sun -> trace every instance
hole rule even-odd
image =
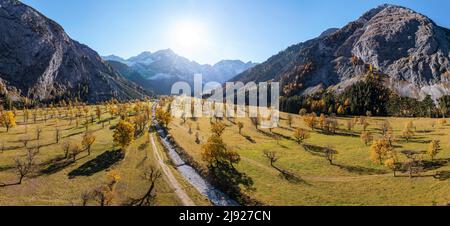
[[[207,38],[206,30],[205,26],[200,23],[191,21],[184,21],[176,24],[173,28],[172,34],[171,34],[173,41],[173,48],[178,50],[180,52],[192,52],[193,50],[197,50],[205,47],[208,39]]]

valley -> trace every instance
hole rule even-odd
[[[155,182],[156,189],[151,192],[156,198],[150,200],[152,205],[174,205],[193,204],[182,202],[174,191],[167,176],[162,174],[156,178],[149,180],[145,175],[152,171],[156,172],[159,167],[158,162],[164,161],[165,165],[168,158],[158,159],[150,141],[151,134],[144,132],[136,137],[126,149],[126,153],[122,154],[121,148],[114,144],[113,140],[114,128],[120,120],[117,110],[120,105],[98,106],[91,106],[40,108],[32,111],[15,111],[15,125],[7,132],[3,127],[0,133],[2,138],[0,142],[1,147],[0,156],[0,205],[5,206],[17,205],[62,206],[100,205],[101,196],[106,200],[102,205],[131,205],[131,200],[142,197],[148,190],[151,184]],[[208,201],[204,198],[192,187],[181,179],[181,175],[170,165],[164,167],[171,172],[171,176],[180,180],[179,186],[188,194],[195,204],[202,205],[209,205]],[[19,161],[27,166],[29,153],[34,153],[33,161],[21,184],[17,184],[19,171]],[[82,142],[86,134],[95,137],[89,154]],[[117,177],[113,192],[100,189],[106,184],[110,183],[112,174]],[[130,105],[130,116],[137,113],[132,110],[132,106],[139,105],[151,109],[151,103],[136,103]],[[85,201],[86,195],[96,194]]]
[[[222,138],[227,148],[239,154],[241,159],[235,168],[250,178],[252,182],[248,190],[243,188],[243,193],[259,201],[264,205],[321,206],[361,206],[386,205],[390,206],[431,205],[442,205],[447,203],[450,194],[448,189],[450,185],[449,175],[450,125],[446,119],[362,117],[366,126],[361,125],[357,117],[337,117],[335,132],[324,130],[320,125],[320,116],[316,120],[316,128],[312,129],[305,122],[306,117],[282,113],[281,126],[272,130],[266,129],[257,129],[250,118],[239,118],[235,119],[219,118],[217,122],[226,125]],[[186,151],[202,167],[208,169],[208,164],[204,161],[202,148],[212,134],[210,130],[216,119],[199,118],[195,120],[174,119],[169,126],[169,131],[176,143]],[[391,168],[386,166],[384,160],[381,164],[377,161],[371,160],[371,152],[372,141],[383,140],[382,128],[386,122],[390,125],[392,144],[398,166],[395,178]],[[434,161],[426,154],[433,139],[440,140],[441,151]],[[413,135],[407,142],[403,136],[404,127],[410,122],[414,124]],[[296,140],[295,132],[299,128],[309,135],[300,145]],[[413,161],[418,161],[417,172],[410,177],[408,164]],[[272,167],[265,153],[272,153],[277,160]],[[370,141],[366,145],[360,136],[364,133],[370,134]],[[333,150],[332,163],[330,164],[327,150]],[[243,126],[239,133],[240,122]],[[289,174],[281,173],[285,171]]]
[[[269,1],[258,3],[266,8],[266,14],[248,13],[256,10],[252,4],[225,9],[232,1],[201,5],[214,8],[214,18],[179,18],[172,12],[190,12],[199,7],[177,7],[164,1],[162,8],[153,7],[158,0],[142,1],[127,5],[119,1],[109,4],[90,1],[92,8],[74,1],[73,13],[59,2],[52,4],[27,0],[0,0],[0,206],[307,206],[450,206],[450,35],[446,15],[414,4],[412,8],[391,4],[357,3],[365,6],[344,12],[333,9],[340,4],[332,0],[319,8],[301,2],[291,3],[298,8],[283,5],[279,13]],[[227,116],[220,111],[235,112],[240,108],[246,117]],[[310,6],[319,12],[299,19]],[[203,75],[201,83],[202,87],[193,86],[195,75]],[[219,92],[221,87],[232,91],[234,98]],[[447,3],[426,3],[440,9]],[[326,12],[333,21],[323,21]],[[156,8],[164,12],[159,18]],[[206,108],[197,109],[194,102]],[[72,35],[89,44],[75,40]]]

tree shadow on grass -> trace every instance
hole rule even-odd
[[[0,172],[2,172],[10,170],[16,168],[13,166],[0,166]]]
[[[113,151],[108,151],[98,156],[94,159],[88,162],[87,162],[78,168],[74,170],[68,174],[69,178],[72,179],[78,176],[91,176],[97,173],[107,169],[109,168],[118,162],[124,159],[125,155],[124,154],[121,150],[115,150]]]
[[[67,167],[75,163],[73,160],[70,160],[61,156],[56,158],[55,158],[40,164],[41,166],[46,167],[39,172],[42,174],[49,175],[57,173],[61,171]]]
[[[20,185],[20,183],[16,182],[18,183],[9,183],[7,184],[0,182],[0,188],[10,187]]]
[[[330,136],[336,136],[353,137],[357,137],[361,136],[356,133],[349,131],[339,131],[339,130],[334,133],[333,132],[329,132],[322,130],[317,130],[317,133],[320,134]]]
[[[247,135],[242,135],[246,140],[254,144],[257,142],[251,137],[252,136]]]
[[[434,177],[436,179],[437,179],[441,181],[449,180],[450,178],[450,171],[440,171],[439,173],[438,171]]]
[[[138,150],[141,151],[145,151],[149,146],[149,144],[147,143],[141,143],[143,144],[139,145]]]
[[[282,126],[278,126],[280,127],[278,128],[289,131],[294,131],[294,129],[292,128]]]
[[[100,120],[95,124],[99,125],[103,123],[105,123],[105,125],[108,123],[109,119],[103,119],[101,120]]]
[[[280,172],[279,176],[283,179],[287,181],[292,184],[302,184],[310,186],[312,184],[310,184],[304,180],[300,177],[294,174],[284,170],[281,170],[284,172]]]
[[[410,143],[425,144],[427,144],[431,142],[431,140],[427,140],[426,137],[414,137],[412,138],[407,142],[403,140],[403,142]]]
[[[279,133],[273,132],[273,134],[286,140],[294,141],[295,139],[289,136]]]
[[[79,131],[81,132],[77,132],[69,134],[68,134],[62,137],[63,138],[68,138],[79,135],[83,134],[85,131]]]
[[[243,193],[242,188],[248,191],[253,191],[255,190],[253,181],[247,174],[240,172],[232,166],[227,164],[220,164],[215,167],[209,169],[209,176],[214,185],[220,188],[224,192],[228,194],[232,198],[241,203],[249,202],[250,198]]]
[[[360,175],[380,175],[388,173],[386,170],[383,170],[370,168],[359,166],[350,166],[339,164],[335,164],[335,166],[339,167],[339,168],[348,172],[353,173]]]
[[[436,170],[445,166],[450,162],[450,159],[438,159],[433,161],[425,160],[421,161],[421,166],[422,166],[424,171],[427,171]]]
[[[148,143],[141,143],[143,144],[139,145],[138,150],[142,152],[145,152],[145,156],[143,158],[140,162],[136,164],[136,168],[138,168],[142,167],[147,160],[148,160],[148,156],[146,151],[150,144]]]
[[[66,131],[72,130],[76,128],[74,126],[73,128],[70,124],[69,127],[64,128],[63,130]]]
[[[325,154],[326,148],[314,145],[306,144],[303,145],[303,146],[305,150],[311,154],[316,156],[325,157]]]
[[[445,136],[448,134],[442,133],[437,133],[433,134],[433,136]],[[430,140],[430,142],[431,142],[431,141]]]
[[[426,134],[431,133],[435,130],[417,130],[416,133]]]
[[[22,143],[23,141],[19,139],[20,140],[12,140],[8,142],[10,143]]]
[[[228,118],[225,119],[233,125],[236,125],[237,123],[233,121]]]
[[[137,169],[143,167],[141,166],[145,166],[144,165],[148,159],[147,155],[146,157],[145,155],[142,159],[142,160],[137,163],[135,168]]]
[[[351,173],[355,173],[361,175],[373,175],[386,174],[387,172],[388,171],[376,169],[359,166],[353,166],[338,164],[333,164],[333,165],[338,167],[341,169]],[[326,158],[326,154],[327,148],[322,147],[314,145],[305,144],[304,146],[305,150],[312,154],[313,155]]]
[[[54,142],[45,144],[41,144],[40,147],[41,148],[47,147],[58,144],[55,140]]]
[[[10,147],[5,147],[5,151],[4,149],[5,153],[7,151],[11,151],[23,148],[23,146],[8,146]]]
[[[257,130],[259,134],[260,133],[266,136],[271,138],[275,138],[277,135],[274,134],[263,130],[258,128]]]

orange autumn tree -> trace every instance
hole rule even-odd
[[[412,137],[413,139],[414,134],[413,127],[414,129],[414,125],[412,121],[411,121],[407,123],[406,124],[404,130],[402,131],[402,135],[404,139],[408,142],[409,142]]]
[[[12,128],[16,126],[16,121],[14,113],[10,111],[3,113],[0,117],[0,124],[7,129],[7,132],[9,132],[9,129]]]
[[[112,205],[114,200],[116,196],[116,192],[115,190],[116,186],[120,180],[120,175],[115,170],[111,170],[106,176],[106,183],[97,188],[91,192],[88,192],[82,195],[83,206],[86,206],[88,204],[89,200],[93,200],[101,206],[108,206]]]
[[[239,154],[237,152],[229,150],[221,137],[225,129],[225,125],[219,122],[212,124],[211,131],[212,135],[208,139],[206,143],[202,147],[202,159],[208,163],[209,168],[213,169],[219,166],[226,165],[233,166],[233,164],[239,163],[241,159]]]
[[[394,153],[394,148],[389,142],[387,139],[381,139],[374,141],[370,149],[370,155],[371,159],[373,162],[377,162],[381,165],[383,165],[383,161]]]
[[[431,158],[433,162],[436,156],[441,150],[441,148],[440,141],[436,139],[432,140],[429,145],[427,151],[427,153]]]
[[[373,137],[371,133],[367,131],[363,131],[360,136],[361,141],[362,141],[367,147],[369,143],[373,141]]]
[[[294,132],[294,137],[298,144],[302,144],[304,141],[310,137],[310,133],[306,130],[301,128],[297,128]]]
[[[95,112],[98,120],[100,121],[101,119],[102,114],[102,110],[100,106],[96,106],[96,108]]]
[[[211,133],[212,131],[213,135],[217,135],[217,136],[221,137],[223,133],[224,132],[226,127],[224,123],[218,122],[214,123],[212,123],[211,126]]]
[[[169,111],[166,111],[160,107],[159,106],[156,110],[156,115],[155,115],[158,122],[159,122],[166,128],[168,128],[168,126],[172,120],[173,120],[172,115]]]
[[[135,129],[133,125],[131,123],[124,120],[121,120],[117,125],[114,131],[113,137],[114,143],[114,144],[119,146],[123,149],[122,150],[129,146],[134,139]]]
[[[311,113],[311,114],[303,116],[303,120],[307,126],[314,130],[316,126],[317,122],[317,115],[315,113]]]
[[[92,154],[91,153],[91,148],[96,139],[96,136],[91,132],[86,132],[83,137],[82,142],[83,147],[88,151],[88,155]]]

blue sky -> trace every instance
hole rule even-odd
[[[384,3],[396,4],[411,8],[430,17],[438,24],[445,27],[450,27],[450,0],[400,0],[396,1],[380,0],[256,0],[23,0],[23,2],[34,7],[47,16],[61,24],[72,38],[91,47],[102,55],[114,54],[127,58],[143,51],[153,51],[170,48],[179,54],[201,63],[214,63],[223,59],[238,59],[249,61],[261,62],[289,46],[315,37],[325,30],[332,27],[340,27],[356,19],[368,10]]]

